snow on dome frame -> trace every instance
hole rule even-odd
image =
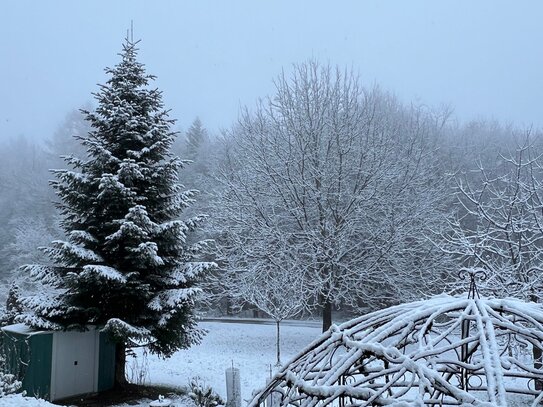
[[[290,406],[303,407],[333,405],[341,407],[352,406],[421,406],[426,405],[507,406],[514,395],[524,395],[534,407],[543,400],[543,368],[540,360],[534,364],[532,354],[541,355],[543,336],[543,307],[539,304],[522,302],[516,299],[493,299],[479,298],[472,272],[470,294],[462,297],[440,296],[427,300],[404,304],[380,310],[332,327],[280,370],[262,391],[255,395],[249,406]]]

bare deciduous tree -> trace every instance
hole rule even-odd
[[[476,170],[477,178],[470,174],[460,174],[456,177],[458,202],[460,206],[456,214],[451,220],[452,233],[444,235],[443,250],[461,258],[469,266],[482,267],[490,273],[485,288],[497,296],[514,296],[522,299],[541,301],[543,261],[543,172],[541,150],[536,139],[528,131],[512,154],[500,154],[498,164],[493,168],[487,168],[480,164]]]
[[[415,280],[421,269],[428,273],[436,264],[425,261],[425,256],[434,256],[425,237],[426,226],[437,218],[432,214],[439,210],[438,174],[433,169],[433,138],[436,127],[434,118],[422,109],[404,107],[393,98],[377,89],[367,90],[360,86],[356,75],[313,62],[295,66],[290,78],[284,73],[275,81],[276,92],[273,97],[260,102],[254,111],[245,110],[237,125],[227,135],[227,145],[222,173],[223,188],[214,216],[217,227],[224,232],[219,242],[224,254],[225,268],[253,270],[261,259],[263,268],[278,253],[292,261],[284,269],[291,273],[303,274],[305,283],[298,294],[323,309],[323,330],[332,324],[332,305],[342,303],[357,304],[361,298],[369,298],[378,291],[380,300],[403,294],[402,283]]]
[[[248,269],[240,270],[228,270],[229,275],[223,277],[223,286],[227,295],[234,300],[238,307],[248,303],[255,306],[273,319],[276,325],[276,366],[281,366],[280,337],[280,325],[283,320],[299,316],[307,307],[307,299],[299,294],[304,291],[304,275],[292,272],[289,268],[285,268],[286,262],[274,263],[274,258],[267,262],[261,261],[253,263]]]

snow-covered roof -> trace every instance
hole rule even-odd
[[[34,335],[39,334],[50,333],[52,332],[40,330],[36,330],[25,324],[21,323],[16,323],[18,324],[14,324],[6,326],[1,328],[2,331],[20,334],[27,335]]]
[[[534,365],[532,355],[534,345],[541,348],[543,340],[543,306],[533,303],[527,303],[514,299],[493,299],[440,296],[432,299],[400,305],[375,312],[332,327],[280,370],[264,389],[257,393],[249,406],[272,405],[314,406],[318,405],[361,406],[389,405],[394,406],[444,405],[485,406],[507,406],[514,394],[525,394],[535,405],[542,400],[543,367]]]
[[[16,324],[8,325],[0,328],[2,331],[14,333],[18,334],[27,335],[48,334],[56,332],[63,332],[61,331],[45,330],[41,330],[35,329],[23,323],[18,323]],[[88,325],[87,328],[90,331],[98,329],[95,325]]]

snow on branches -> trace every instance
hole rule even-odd
[[[439,203],[442,182],[433,153],[436,136],[439,131],[431,114],[421,109],[405,107],[379,89],[364,89],[353,73],[311,61],[293,67],[292,76],[281,75],[275,80],[276,93],[258,104],[254,110],[246,109],[228,135],[223,164],[220,169],[222,185],[214,219],[226,268],[254,270],[253,262],[280,264],[284,258],[290,259],[286,272],[304,273],[307,284],[299,295],[323,308],[324,328],[330,323],[332,306],[340,304],[380,306],[421,290],[421,284],[435,283],[441,265],[426,237],[433,223],[440,222]]]
[[[484,268],[489,274],[489,278],[481,287],[489,293],[499,296],[513,296],[530,300],[540,299],[543,286],[543,162],[541,158],[539,141],[527,133],[511,155],[499,155],[497,164],[493,167],[486,167],[481,164],[471,175],[459,173],[456,177],[456,193],[458,201],[458,207],[455,215],[450,217],[450,229],[441,235],[441,242],[439,246],[442,251],[459,257],[465,265]]]

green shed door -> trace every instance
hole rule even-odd
[[[30,364],[23,381],[23,388],[27,390],[32,395],[44,398],[49,398],[50,394],[51,373],[52,359],[52,351],[53,333],[42,334],[30,335],[29,340],[31,353],[30,358]]]
[[[115,343],[110,340],[107,334],[100,332],[99,361],[98,386],[98,391],[102,391],[110,389],[114,387],[115,361],[115,354],[116,350]]]
[[[8,369],[22,381],[22,390],[26,391],[28,395],[46,399],[50,397],[51,370],[52,362],[52,350],[53,334],[48,332],[38,333],[22,333],[6,330],[3,331],[4,341],[4,350],[7,359]]]

